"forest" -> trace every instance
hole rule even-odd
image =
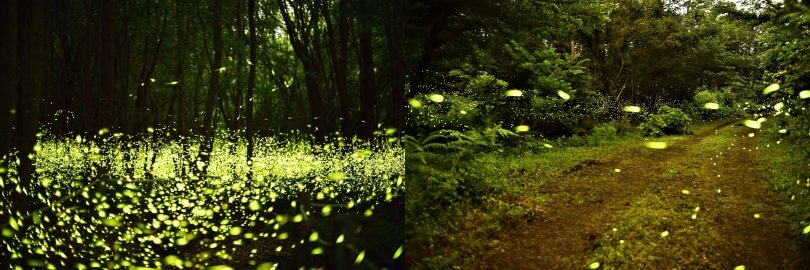
[[[405,41],[407,48],[417,48],[408,81],[405,143],[406,159],[406,266],[415,269],[806,269],[810,259],[810,173],[810,115],[807,110],[810,90],[810,5],[802,1],[741,0],[737,1],[708,0],[413,1],[407,23],[415,34]]]
[[[810,28],[810,3],[801,0],[67,0],[0,0],[0,267],[14,269],[807,269],[810,264]]]
[[[84,1],[4,0],[0,3],[2,57],[0,75],[0,204],[2,208],[2,264],[15,269],[290,269],[297,267],[344,269],[401,268],[404,238],[404,150],[400,144],[405,85],[402,1],[355,0],[257,0],[129,1],[97,0]]]

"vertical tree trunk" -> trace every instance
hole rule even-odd
[[[359,53],[358,57],[360,70],[361,106],[359,114],[360,126],[358,137],[368,139],[372,138],[375,129],[377,125],[376,111],[377,95],[377,90],[375,86],[375,80],[372,45],[371,43],[372,33],[372,17],[370,5],[370,0],[363,0],[358,2],[359,26],[360,26],[359,37]]]
[[[403,26],[402,15],[404,5],[402,0],[389,0],[387,8],[386,33],[386,39],[389,57],[389,67],[391,87],[392,105],[391,113],[389,117],[391,118],[390,124],[399,130],[403,130],[403,123],[405,104],[405,77],[403,48],[402,41]]]
[[[253,177],[252,162],[254,146],[253,133],[254,133],[253,118],[253,96],[256,78],[256,69],[257,61],[256,52],[257,40],[255,25],[255,0],[248,0],[249,35],[250,43],[249,57],[250,61],[248,79],[245,114],[246,118],[246,131],[245,135],[247,142],[247,158],[248,168],[247,179],[252,181]]]
[[[328,1],[320,1],[320,7],[326,23],[328,40],[327,49],[332,65],[332,71],[334,78],[335,85],[338,95],[339,106],[340,126],[340,131],[344,136],[348,136],[351,131],[351,125],[349,112],[348,81],[348,44],[349,40],[348,33],[349,22],[348,5],[348,0],[339,0],[339,7],[338,14],[335,16],[337,21],[337,33],[333,25],[329,10]]]
[[[292,19],[288,11],[288,7],[292,8],[296,15],[303,15],[302,8],[299,3],[288,5],[287,0],[277,0],[278,6],[284,22],[285,28],[296,56],[301,62],[303,66],[311,114],[312,133],[318,142],[322,141],[329,132],[326,121],[321,85],[321,73],[319,70],[320,59],[316,58],[315,54],[309,50],[312,45],[311,38],[321,38],[308,36],[307,31],[314,27],[319,27],[318,17],[317,10],[312,9],[308,19],[303,16],[295,16],[301,25],[297,25]],[[310,23],[304,23],[307,19]],[[302,29],[300,34],[298,28]]]
[[[0,11],[0,45],[0,101],[0,137],[0,158],[9,152],[12,146],[13,123],[14,115],[11,110],[16,110],[17,68],[17,0],[1,0],[0,5],[3,7]]]
[[[45,0],[31,0],[22,2],[19,6],[19,44],[18,48],[19,64],[18,104],[25,104],[25,106],[20,106],[16,115],[16,133],[14,137],[14,144],[18,151],[18,156],[20,163],[18,170],[20,186],[27,187],[33,179],[34,169],[32,161],[28,156],[32,151],[35,143],[39,120],[40,97],[45,87],[47,62],[46,53],[47,34],[45,20]]]
[[[213,28],[214,58],[211,67],[211,72],[208,91],[205,106],[205,112],[202,125],[204,139],[200,148],[198,160],[203,163],[202,170],[199,172],[203,175],[207,173],[208,162],[213,145],[216,127],[214,122],[215,102],[220,87],[219,78],[222,59],[222,47],[223,47],[221,34],[222,30],[221,21],[221,12],[222,0],[214,0],[212,8],[213,18]]]
[[[98,119],[96,123],[96,128],[108,128],[112,126],[115,108],[113,105],[117,93],[115,81],[115,30],[114,23],[115,1],[101,1],[101,9],[100,36],[99,71],[101,83],[98,111],[97,113]]]

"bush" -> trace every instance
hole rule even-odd
[[[587,144],[590,146],[597,146],[605,143],[611,141],[618,139],[618,129],[611,124],[602,124],[595,127],[592,132],[587,138]]]
[[[692,123],[692,119],[685,113],[682,110],[664,105],[664,106],[659,107],[658,112],[655,114],[648,115],[646,122],[641,124],[639,127],[647,136],[658,136],[674,134],[685,134],[688,132],[687,127]]]
[[[449,94],[443,95],[444,99],[441,103],[432,101],[425,94],[419,94],[414,99],[420,102],[421,106],[417,107],[409,106],[408,113],[408,118],[412,126],[426,128],[430,130],[449,129],[463,130],[472,127],[478,126],[480,121],[480,116],[479,103],[471,99],[461,96]]]

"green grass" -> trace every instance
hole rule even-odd
[[[487,153],[477,153],[469,160],[464,163],[472,175],[484,180],[480,184],[490,189],[483,200],[473,201],[464,201],[454,205],[438,216],[431,216],[418,221],[417,226],[409,228],[408,242],[425,250],[417,255],[415,269],[445,269],[457,265],[463,265],[465,260],[476,261],[471,255],[489,249],[492,244],[492,239],[505,228],[533,219],[541,213],[544,205],[555,200],[572,199],[563,194],[552,194],[541,192],[546,183],[565,175],[573,168],[588,161],[605,162],[622,155],[639,151],[647,141],[665,142],[670,146],[686,139],[690,135],[681,135],[643,138],[636,133],[628,133],[618,136],[606,136],[613,139],[581,137],[577,136],[554,141],[540,140],[530,140],[511,148]],[[696,134],[704,132],[724,122],[720,120],[716,121],[695,123],[690,129]],[[590,146],[564,147],[567,145],[592,145]],[[584,198],[573,198],[573,204]],[[545,144],[554,146],[549,148]]]
[[[732,141],[731,131],[727,128],[718,135],[705,138],[692,147],[689,152],[692,157],[690,161],[671,166],[655,181],[653,190],[637,196],[628,209],[617,219],[618,223],[604,233],[596,244],[597,248],[587,263],[599,262],[601,269],[656,269],[672,264],[672,261],[662,261],[662,258],[677,258],[679,265],[687,266],[691,269],[716,269],[720,267],[719,261],[708,259],[692,247],[700,247],[709,248],[722,241],[720,234],[702,218],[698,203],[690,196],[681,194],[680,189],[686,187],[671,187],[671,182],[679,173],[692,170],[702,161],[697,157],[705,153],[715,153],[723,151]],[[694,128],[704,133],[721,122],[713,122]],[[680,135],[668,139],[681,139]]]
[[[801,233],[806,228],[810,228],[810,173],[807,162],[808,158],[802,154],[798,147],[807,147],[803,146],[792,145],[781,140],[777,137],[769,136],[760,136],[758,143],[758,147],[762,150],[758,156],[759,162],[767,166],[769,176],[776,191],[783,195],[786,199],[786,209],[789,215],[792,220],[791,225],[793,230],[798,234],[802,234],[805,240],[810,240],[810,233]]]

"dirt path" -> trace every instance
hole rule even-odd
[[[694,268],[747,266],[751,269],[802,269],[810,267],[810,254],[809,249],[796,243],[783,215],[783,204],[758,165],[752,160],[757,150],[749,151],[756,147],[755,139],[747,137],[748,128],[727,124],[670,144],[667,149],[659,150],[641,148],[611,160],[588,162],[562,177],[548,183],[540,192],[566,197],[543,207],[548,211],[542,218],[506,232],[487,250],[482,252],[476,265],[466,265],[461,268],[492,269],[585,269],[596,252],[600,257],[619,257],[623,259],[602,264],[602,268],[636,269],[641,268],[671,269],[683,267]],[[623,213],[634,207],[650,207],[639,202],[643,194],[662,203],[654,208],[665,208],[673,214],[655,222],[655,237],[646,237],[634,254],[600,255],[606,248],[600,249],[608,232],[620,224],[629,227],[634,226]],[[692,212],[695,205],[701,206],[699,223],[683,225]],[[661,231],[673,232],[666,242],[659,243]],[[735,145],[724,145],[724,141],[717,139],[727,139]]]

